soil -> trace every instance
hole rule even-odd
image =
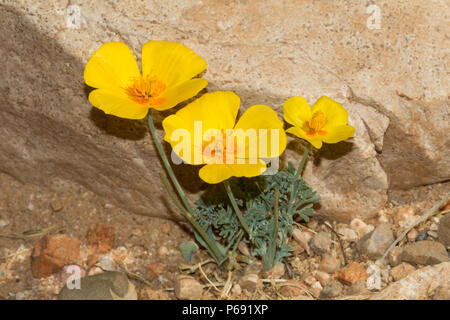
[[[114,230],[114,246],[107,254],[114,262],[114,269],[128,272],[129,277],[135,285],[140,299],[176,299],[173,288],[177,276],[186,272],[179,269],[180,264],[186,264],[178,248],[181,242],[192,240],[192,235],[183,223],[150,217],[130,214],[94,194],[80,185],[57,178],[53,179],[45,186],[39,186],[24,184],[5,174],[0,174],[0,299],[57,299],[57,295],[63,286],[59,274],[41,279],[33,278],[31,267],[31,255],[34,245],[43,235],[26,239],[12,239],[10,235],[21,235],[27,231],[55,227],[50,233],[64,233],[81,241],[81,255],[79,264],[89,272],[88,258],[92,253],[92,247],[88,246],[86,234],[99,223]],[[275,299],[285,298],[280,292],[274,282],[265,281],[259,290],[241,290],[235,284],[248,268],[229,273],[220,269],[214,264],[207,264],[190,274],[205,286],[204,299]],[[396,191],[390,193],[390,201],[377,218],[366,222],[375,226],[387,219],[394,223],[396,236],[402,231],[402,227],[395,217],[395,211],[413,208],[416,215],[420,215],[430,208],[450,191],[450,183],[425,186],[408,191]],[[311,278],[320,261],[320,257],[294,250],[294,255],[286,260],[283,279],[287,280],[294,279],[308,288],[305,292],[314,298],[318,298],[319,294],[310,288],[313,282]],[[367,268],[370,261],[358,254],[353,241],[343,241],[348,262],[355,261]],[[315,218],[308,225],[302,224],[305,230],[330,232],[329,228]],[[342,253],[335,235],[332,235],[333,243],[331,253],[343,262]],[[205,250],[199,250],[189,264],[193,265],[209,258]],[[431,219],[417,227],[418,233],[432,229],[436,221]],[[392,280],[387,277],[381,286],[386,287]],[[343,297],[347,291],[343,290],[339,297]],[[338,223],[330,223],[334,227],[338,227]],[[225,292],[222,285],[228,288]]]

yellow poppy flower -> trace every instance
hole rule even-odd
[[[84,79],[86,84],[97,89],[92,91],[89,95],[89,100],[91,104],[109,114],[128,119],[143,119],[147,114],[150,107],[159,110],[165,110],[173,107],[179,103],[194,96],[207,85],[207,79],[193,78],[207,68],[205,61],[191,50],[181,44],[165,41],[149,41],[142,48],[142,75],[132,52],[123,42],[108,42],[102,45],[98,50],[93,53],[84,70]]]
[[[288,123],[294,126],[285,131],[290,133],[311,143],[315,148],[320,149],[323,142],[328,143],[336,143],[347,139],[353,137],[355,128],[353,126],[347,125],[348,121],[348,116],[347,112],[340,104],[328,97],[323,96],[318,99],[314,105],[310,108],[306,100],[301,97],[293,97],[286,100],[284,104],[284,118]]]
[[[164,119],[162,123],[165,133],[164,139],[171,144],[174,152],[187,163],[195,165],[204,165],[199,172],[200,178],[206,182],[212,184],[219,183],[233,176],[238,177],[253,177],[262,174],[266,169],[266,164],[261,158],[274,158],[280,156],[286,147],[286,135],[283,129],[283,122],[278,119],[276,112],[266,105],[256,105],[248,108],[236,124],[236,119],[240,104],[240,99],[234,92],[219,92],[208,93],[181,109],[175,114]]]

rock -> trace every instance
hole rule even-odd
[[[330,233],[324,232],[319,232],[313,236],[309,243],[310,247],[315,254],[320,255],[321,255],[330,251],[331,245],[331,237]]]
[[[86,239],[86,243],[90,246],[94,248],[97,253],[102,254],[109,252],[114,246],[115,236],[114,227],[106,227],[102,222],[95,224],[94,228],[88,230],[85,237]]]
[[[415,211],[414,207],[409,206],[411,207],[399,207],[395,212],[393,217],[394,223],[399,225],[403,227],[404,226],[413,220],[415,215]]]
[[[165,269],[166,269],[166,265],[160,262],[156,262],[149,265],[146,270],[148,275],[152,276],[156,275],[158,276],[164,273]]]
[[[318,270],[326,272],[331,274],[338,270],[340,266],[340,261],[332,256],[328,254],[324,254],[322,257],[322,259],[318,267]]]
[[[312,236],[310,232],[305,232],[300,230],[294,227],[292,235],[294,239],[308,254],[309,255],[311,255],[311,253],[309,245],[309,241],[311,240]]]
[[[74,287],[72,288],[67,285],[62,289],[58,296],[58,300],[137,300],[137,294],[133,283],[129,281],[126,275],[120,272],[107,272],[97,275],[85,277],[80,280],[79,287]]]
[[[402,262],[402,257],[403,249],[400,247],[395,247],[388,253],[388,257],[389,263],[392,267],[394,267],[398,265]]]
[[[339,281],[333,280],[330,283],[325,286],[321,292],[320,297],[321,298],[333,298],[339,296],[343,290],[343,286]]]
[[[93,50],[107,40],[125,41],[139,57],[142,43],[150,39],[148,30],[152,30],[151,38],[181,41],[205,58],[209,66],[205,76],[210,81],[209,90],[234,90],[241,96],[245,107],[260,102],[280,109],[283,100],[294,95],[304,95],[312,104],[321,94],[327,94],[349,108],[350,120],[356,128],[355,139],[322,147],[320,161],[307,163],[308,179],[323,197],[321,214],[342,219],[372,216],[385,203],[389,180],[392,188],[405,188],[447,180],[449,176],[449,149],[444,147],[448,141],[446,66],[442,55],[445,51],[446,3],[441,1],[430,7],[425,0],[417,4],[402,0],[382,9],[381,30],[367,28],[367,6],[357,2],[344,6],[317,1],[288,6],[281,2],[260,4],[256,11],[253,2],[223,2],[189,0],[181,2],[166,2],[157,7],[145,2],[137,4],[129,0],[113,5],[109,2],[88,1],[76,2],[81,13],[78,25],[67,27],[67,4],[63,2],[41,4],[30,10],[28,0],[8,1],[1,13],[1,64],[7,66],[0,86],[3,104],[0,117],[3,137],[0,147],[0,171],[9,173],[24,181],[40,183],[55,175],[76,181],[131,212],[170,217],[160,196],[167,196],[160,185],[154,183],[162,169],[151,143],[147,142],[144,122],[120,120],[91,110],[82,80],[83,67]],[[195,187],[197,177],[190,173],[182,172],[184,183]],[[320,12],[328,12],[333,18],[333,24],[324,26]],[[265,63],[268,55],[274,58],[272,63]],[[37,161],[43,170],[34,170]],[[47,63],[35,64],[36,58]],[[295,50],[301,42],[303,50]],[[400,24],[395,17],[404,17]],[[302,72],[298,72],[297,65],[302,65]],[[354,33],[363,34],[355,40]],[[339,54],[330,54],[339,48]]]
[[[397,266],[391,269],[389,273],[392,277],[394,281],[397,281],[402,279],[408,275],[416,270],[411,264],[407,263],[402,263]]]
[[[408,231],[407,238],[409,242],[415,242],[416,239],[418,235],[418,232],[414,229],[412,229],[409,233]]]
[[[366,280],[368,276],[366,271],[363,266],[356,262],[353,262],[341,269],[336,271],[334,275],[335,278],[339,280],[346,285],[350,286],[358,281],[362,280]]]
[[[116,263],[114,259],[114,258],[109,255],[105,255],[101,257],[100,258],[96,264],[97,266],[101,267],[102,270],[110,271],[114,271],[116,268]]]
[[[327,273],[323,271],[316,271],[315,276],[315,278],[319,281],[322,286],[324,286],[329,282],[331,278],[330,274]]]
[[[283,277],[285,272],[285,267],[284,263],[280,262],[277,262],[273,268],[265,272],[265,277],[269,279],[279,279]]]
[[[375,259],[382,257],[387,248],[390,246],[395,239],[391,224],[385,223],[378,226],[371,232],[367,234],[361,238],[357,245],[358,249],[361,253],[366,255],[370,258]]]
[[[306,2],[294,8],[280,4],[262,4],[257,12],[251,3],[244,4],[189,1],[162,4],[157,10],[144,3],[139,5],[126,1],[117,6],[89,1],[78,4],[81,12],[80,25],[67,28],[66,4],[42,4],[30,12],[26,0],[10,1],[2,13],[2,65],[9,65],[2,82],[4,110],[13,110],[11,114],[4,111],[1,117],[4,130],[1,149],[1,169],[27,181],[42,182],[54,175],[77,181],[99,194],[132,212],[169,217],[159,198],[166,195],[154,181],[161,169],[151,143],[146,143],[144,125],[140,122],[117,119],[92,110],[87,100],[82,74],[84,65],[92,51],[105,41],[120,40],[129,44],[138,56],[142,43],[149,40],[148,29],[152,30],[152,38],[182,41],[208,61],[208,70],[204,76],[210,80],[210,89],[236,90],[247,106],[256,103],[268,104],[280,108],[283,100],[293,95],[305,95],[311,103],[322,94],[330,95],[349,109],[352,124],[358,127],[353,141],[326,146],[322,152],[326,156],[320,164],[309,163],[318,188],[323,188],[324,212],[344,219],[354,214],[371,215],[386,202],[387,177],[376,156],[385,147],[389,152],[384,162],[408,160],[421,162],[427,168],[422,179],[439,180],[447,177],[445,169],[445,148],[431,148],[443,135],[442,120],[437,123],[437,129],[428,125],[428,118],[408,112],[417,103],[433,102],[428,112],[432,115],[445,113],[441,84],[445,82],[441,75],[443,68],[438,53],[444,50],[441,44],[431,50],[431,40],[422,36],[424,32],[433,39],[441,36],[435,29],[446,22],[439,11],[445,11],[439,6],[424,9],[423,18],[426,24],[435,26],[432,34],[423,27],[413,31],[413,36],[422,39],[412,44],[400,36],[406,33],[391,20],[383,21],[392,31],[392,39],[402,39],[388,56],[384,47],[386,39],[367,29],[361,43],[356,43],[350,35],[361,31],[360,22],[367,18],[363,12],[353,19],[359,23],[347,24],[348,16],[354,12],[362,12],[360,3],[345,7]],[[404,72],[411,78],[425,79],[425,86],[430,90],[425,100],[411,101],[399,97],[397,91],[406,87]],[[412,45],[413,49],[426,64],[426,68],[410,67],[406,62],[404,45]],[[418,146],[418,154],[406,155],[403,142],[392,138],[401,136],[406,131],[412,131],[411,142]],[[323,12],[324,9],[336,18],[331,38],[329,31],[311,12]],[[399,12],[416,13],[415,7],[406,5],[383,9],[386,16],[398,16]],[[318,68],[302,53],[292,49],[300,41],[318,64],[330,67]],[[432,70],[436,64],[439,68],[438,77],[424,77],[425,70]],[[267,23],[281,27],[268,30],[261,22],[261,16],[270,17]],[[16,125],[17,115],[30,114],[21,128]],[[335,62],[331,48],[346,47]],[[422,85],[407,83],[415,93],[422,92]],[[394,66],[376,74],[372,70],[384,65]],[[275,58],[274,64],[264,64],[267,53]],[[398,79],[393,87],[381,85],[387,80]],[[41,61],[52,61],[37,65],[30,56],[30,52]],[[386,168],[399,181],[395,174],[395,162]],[[38,172],[33,172],[36,160],[44,167]],[[281,51],[274,39],[286,43]],[[304,66],[301,74],[293,67],[299,64]],[[312,38],[304,38],[311,30],[316,32]],[[417,119],[418,123],[412,129],[407,125]],[[239,26],[245,19],[249,24],[243,29]],[[180,33],[191,35],[186,39],[180,39]],[[239,54],[234,55],[235,45],[239,45]],[[360,68],[361,63],[370,63],[370,67]],[[147,164],[155,164],[150,170],[144,170]],[[225,12],[226,16],[219,18],[217,12]],[[192,175],[185,174],[185,184]],[[11,56],[7,52],[17,52],[18,56]],[[299,23],[310,18],[310,24]],[[98,154],[102,154],[102,162],[98,162]],[[29,149],[26,141],[33,141]],[[401,143],[400,153],[395,147]],[[439,162],[440,170],[433,170]],[[346,28],[339,30],[339,26],[345,24]],[[114,19],[118,14],[124,19]],[[329,179],[322,179],[333,172]],[[59,12],[51,16],[47,12]],[[357,56],[363,59],[347,59]],[[421,170],[413,170],[414,176]]]
[[[203,286],[196,280],[192,276],[180,275],[176,277],[175,286],[175,293],[176,297],[180,300],[198,300],[202,298],[203,292]]]
[[[438,239],[444,246],[449,247],[450,247],[450,214],[446,214],[440,219],[438,227]]]
[[[152,289],[147,286],[146,286],[140,290],[139,295],[139,300],[169,300],[170,298],[167,292],[166,292],[162,290],[156,290]]]
[[[64,234],[58,234],[54,235],[49,235],[45,236],[35,244],[33,250],[31,258],[31,264],[33,276],[36,278],[43,278],[60,272],[64,266],[76,262],[80,255],[80,242],[78,239],[72,238]]]
[[[355,218],[350,223],[350,227],[357,233],[360,238],[364,236],[373,230],[374,230],[374,226],[370,225],[368,225],[363,221],[361,219]]]
[[[50,203],[50,205],[52,209],[54,212],[58,212],[62,210],[64,207],[64,202],[59,198],[54,198]]]
[[[312,284],[313,284],[317,281],[315,277],[311,275],[307,275],[303,280],[305,284],[309,285],[307,286],[312,286]]]
[[[353,285],[345,287],[345,295],[358,295],[367,293],[368,291],[366,287],[366,282],[362,280],[358,280],[360,281],[356,281]]]
[[[163,246],[161,246],[158,250],[158,255],[162,258],[166,257],[169,253],[169,249],[167,247]]]
[[[450,300],[450,289],[448,285],[446,287],[442,286],[438,287],[433,293],[434,293],[431,298],[434,300]]]
[[[5,219],[0,219],[0,228],[2,228],[8,225],[9,223],[9,221]]]
[[[381,276],[381,272],[380,268],[376,265],[372,264],[367,268],[366,272],[368,275],[366,282],[366,285],[367,289],[371,291],[380,290],[381,288],[382,281]]]
[[[430,238],[437,239],[438,237],[438,233],[435,231],[427,231],[427,236],[432,237]]]
[[[420,233],[419,233],[415,240],[418,241],[422,241],[427,239],[428,237],[428,236],[427,232],[422,232]]]
[[[260,278],[259,278],[257,274],[247,274],[240,278],[240,280],[239,283],[242,289],[245,289],[249,291],[253,291],[257,289],[258,288],[262,288],[262,282]]]
[[[450,262],[444,262],[436,265],[424,267],[417,270],[400,280],[391,284],[385,289],[370,298],[374,300],[417,300],[432,299],[436,294],[439,298],[444,297],[450,298]]]
[[[312,285],[311,286],[310,290],[312,294],[315,298],[319,298],[321,291],[324,289],[319,281],[317,281]]]
[[[448,253],[445,247],[441,243],[427,240],[417,242],[410,244],[406,245],[403,250],[402,257],[402,261],[417,264],[424,265],[428,265],[437,264],[442,262],[449,261]]]
[[[288,298],[296,298],[301,297],[306,295],[306,291],[305,290],[307,289],[304,284],[299,281],[295,280],[290,280],[286,282],[279,285],[281,285],[280,294],[285,297]]]
[[[336,230],[336,231],[340,236],[342,240],[351,242],[356,241],[360,238],[359,237],[357,233],[352,229],[347,227],[341,226],[339,226]]]

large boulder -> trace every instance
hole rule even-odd
[[[234,90],[242,99],[243,108],[259,103],[275,107],[281,118],[283,101],[293,95],[303,95],[311,104],[322,95],[327,95],[344,105],[356,130],[355,139],[323,147],[305,169],[305,176],[323,197],[320,213],[341,220],[372,217],[386,203],[388,188],[404,188],[447,180],[450,175],[447,94],[449,90],[445,69],[445,2],[438,2],[430,6],[427,1],[380,2],[381,29],[373,29],[368,22],[370,15],[365,4],[342,1],[285,3],[252,1],[242,2],[227,2],[187,0],[160,3],[156,1],[134,2],[71,1],[71,7],[64,1],[4,1],[0,8],[0,63],[3,69],[0,84],[0,170],[26,182],[43,184],[54,176],[77,182],[131,212],[172,218],[175,212],[158,177],[163,170],[147,131],[145,121],[130,121],[108,116],[90,106],[87,100],[88,89],[83,82],[83,69],[91,53],[104,42],[113,40],[126,42],[139,58],[142,44],[155,38],[181,42],[194,50],[208,62],[208,69],[204,77],[211,81],[208,90]],[[190,195],[196,196],[203,186],[194,169],[188,166],[177,167],[176,171]],[[294,140],[284,158],[296,162],[301,156],[302,144]],[[166,113],[158,116],[159,123]]]

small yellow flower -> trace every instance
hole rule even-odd
[[[347,139],[353,137],[355,128],[353,126],[347,125],[348,121],[348,116],[347,112],[340,104],[326,96],[321,96],[311,108],[303,97],[293,97],[286,100],[284,104],[284,119],[294,126],[285,131],[308,141],[316,148],[320,150],[323,142],[328,143],[336,143]]]
[[[109,114],[128,119],[143,119],[147,114],[150,107],[159,110],[165,110],[173,107],[179,103],[194,96],[207,85],[207,80],[199,78],[191,79],[206,69],[206,62],[191,50],[181,44],[165,41],[149,41],[142,47],[142,75],[132,52],[123,42],[107,42],[94,52],[87,64],[84,71],[84,79],[86,84],[97,89],[92,91],[89,95],[89,100],[91,104]]]
[[[224,181],[231,177],[253,177],[262,174],[266,169],[266,165],[262,158],[274,158],[279,157],[286,147],[286,135],[283,129],[283,122],[279,120],[275,111],[266,105],[256,105],[247,109],[236,123],[237,116],[240,104],[240,98],[233,92],[219,91],[205,94],[176,113],[165,118],[162,123],[165,133],[164,139],[171,144],[174,152],[187,163],[195,165],[204,165],[199,172],[200,178],[211,185]]]

